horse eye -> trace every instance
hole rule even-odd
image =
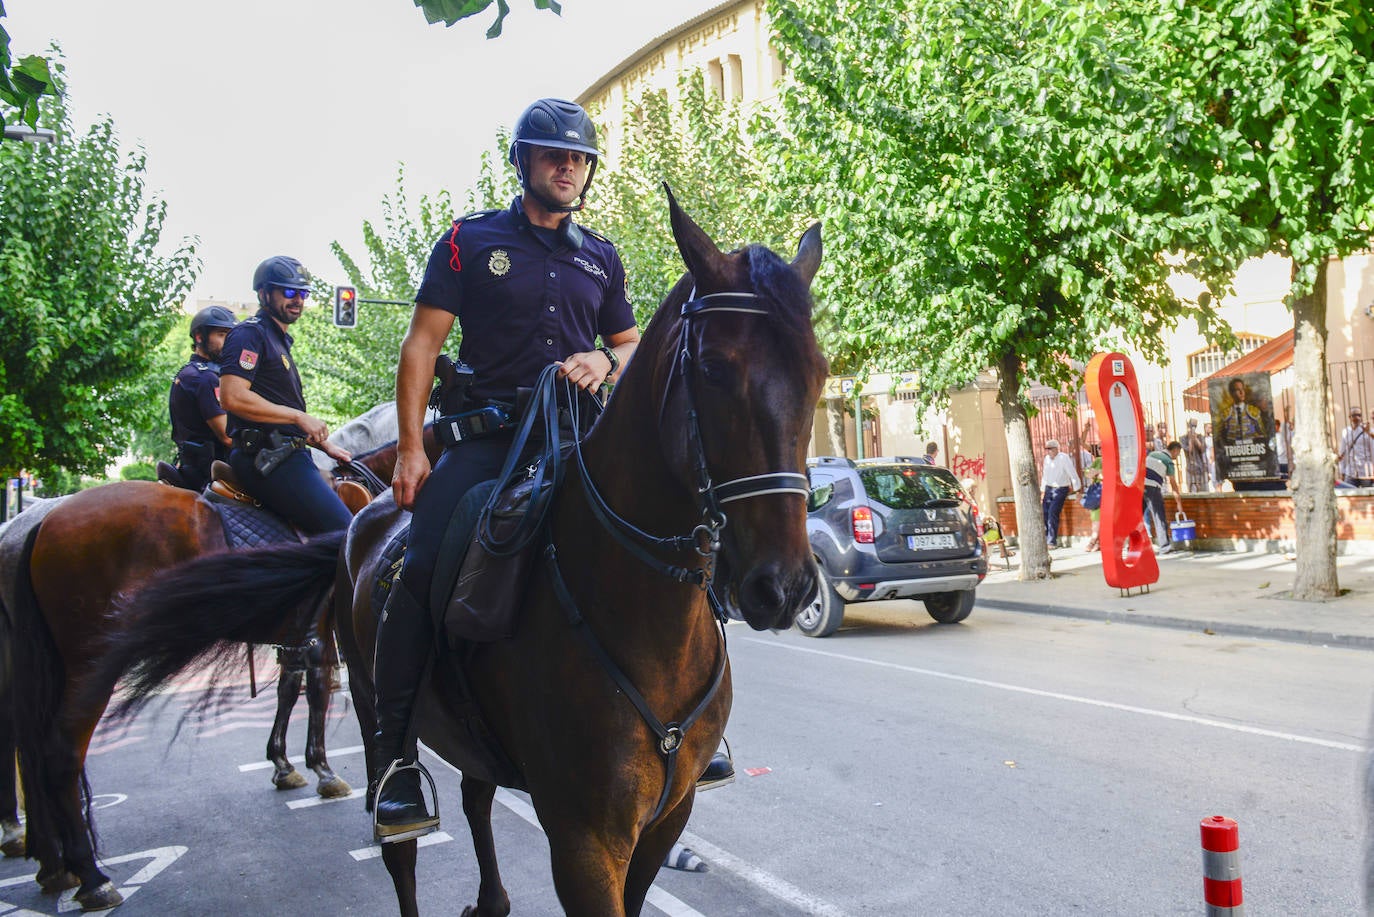
[[[733,379],[734,367],[728,361],[716,359],[717,360],[706,360],[701,363],[701,376],[707,384],[718,387],[724,387],[729,385]]]

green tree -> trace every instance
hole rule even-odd
[[[414,0],[415,6],[422,8],[427,20],[431,24],[442,21],[448,26],[488,8],[492,4],[493,0]],[[507,0],[495,0],[498,8],[498,18],[488,30],[486,34],[489,39],[500,37],[505,16],[510,12]],[[547,9],[561,16],[561,4],[556,0],[533,0],[536,9]]]
[[[364,261],[347,252],[337,240],[330,245],[342,268],[346,284],[356,287],[360,298],[357,326],[349,329],[333,326],[333,285],[316,278],[318,306],[307,309],[299,323],[295,351],[312,412],[333,426],[362,413],[379,403],[394,399],[395,371],[400,342],[409,324],[413,299],[434,243],[455,217],[448,191],[422,195],[413,207],[405,186],[404,166],[398,166],[396,190],[382,197],[382,225],[363,222]],[[368,301],[389,300],[393,305]]]
[[[1326,351],[1327,274],[1331,260],[1370,248],[1374,236],[1374,14],[1359,0],[1312,3],[1299,0],[1208,0],[1202,3],[1153,8],[1133,20],[1138,41],[1149,46],[1157,61],[1156,79],[1176,92],[1175,125],[1205,155],[1215,207],[1239,218],[1257,236],[1252,251],[1280,253],[1292,259],[1293,275],[1288,301],[1295,315],[1295,428],[1292,487],[1297,533],[1296,598],[1314,598],[1339,595],[1335,561],[1337,512],[1331,484],[1335,469],[1327,422],[1330,409]]]
[[[772,190],[765,165],[752,136],[767,127],[769,112],[762,112],[752,126],[738,104],[724,101],[708,89],[700,71],[683,77],[675,102],[664,92],[648,91],[623,112],[623,144],[597,171],[585,222],[614,240],[626,266],[629,291],[639,322],[644,323],[685,270],[669,227],[663,182],[670,184],[679,202],[727,248],[759,242],[781,252],[791,252],[808,221],[802,200]],[[610,133],[603,128],[599,133],[603,149]]]
[[[28,468],[44,479],[57,469],[97,475],[128,446],[135,421],[148,405],[139,384],[151,366],[152,355],[174,321],[198,267],[191,242],[185,242],[169,257],[157,252],[167,205],[144,194],[144,153],[122,153],[111,120],[102,120],[78,138],[59,94],[45,102],[44,120],[56,126],[57,142],[39,145],[8,143],[0,145],[0,359],[0,471]]]
[[[10,48],[10,37],[6,29],[0,24],[0,129],[12,118],[17,118],[34,128],[37,124],[42,97],[57,92],[57,82],[47,59],[37,55],[30,55],[14,61]],[[2,0],[0,0],[0,19],[4,19],[6,12]]]
[[[1114,19],[1098,15],[1092,40],[1064,43],[1064,26],[1083,11],[1023,0],[890,0],[864,4],[865,14],[817,0],[769,0],[795,85],[785,95],[784,144],[773,152],[786,184],[810,190],[830,233],[833,272],[821,293],[840,305],[844,319],[832,341],[838,365],[850,371],[918,367],[928,401],[973,381],[986,367],[997,369],[1021,543],[1022,579],[1039,579],[1050,573],[1027,420],[1027,387],[1031,379],[1063,389],[1078,380],[1072,365],[1113,342],[1126,342],[1148,354],[1159,354],[1162,334],[1184,316],[1194,317],[1205,334],[1226,334],[1211,305],[1252,238],[1230,214],[1208,206],[1212,192],[1198,182],[1206,164],[1163,123],[1143,120],[1159,111],[1160,92],[1143,57],[1149,45],[1120,43]],[[1167,283],[1176,269],[1193,273],[1209,288],[1197,302],[1182,302]]]

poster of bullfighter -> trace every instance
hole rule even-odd
[[[1274,414],[1269,374],[1261,372],[1208,379],[1208,390],[1214,435],[1217,480],[1232,480],[1233,486],[1240,487],[1246,482],[1279,478],[1277,456],[1272,443],[1274,428]]]

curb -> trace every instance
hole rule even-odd
[[[988,598],[979,595],[976,601],[977,606],[1007,611],[1083,619],[1109,623],[1133,624],[1205,633],[1209,635],[1258,638],[1316,646],[1332,646],[1374,651],[1374,636],[1323,632],[1221,621],[1207,621],[1136,612],[1126,614],[1062,605],[1049,605]]]

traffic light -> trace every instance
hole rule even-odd
[[[351,328],[357,325],[357,293],[356,288],[349,286],[338,286],[335,290],[335,297],[333,322],[337,327]]]

